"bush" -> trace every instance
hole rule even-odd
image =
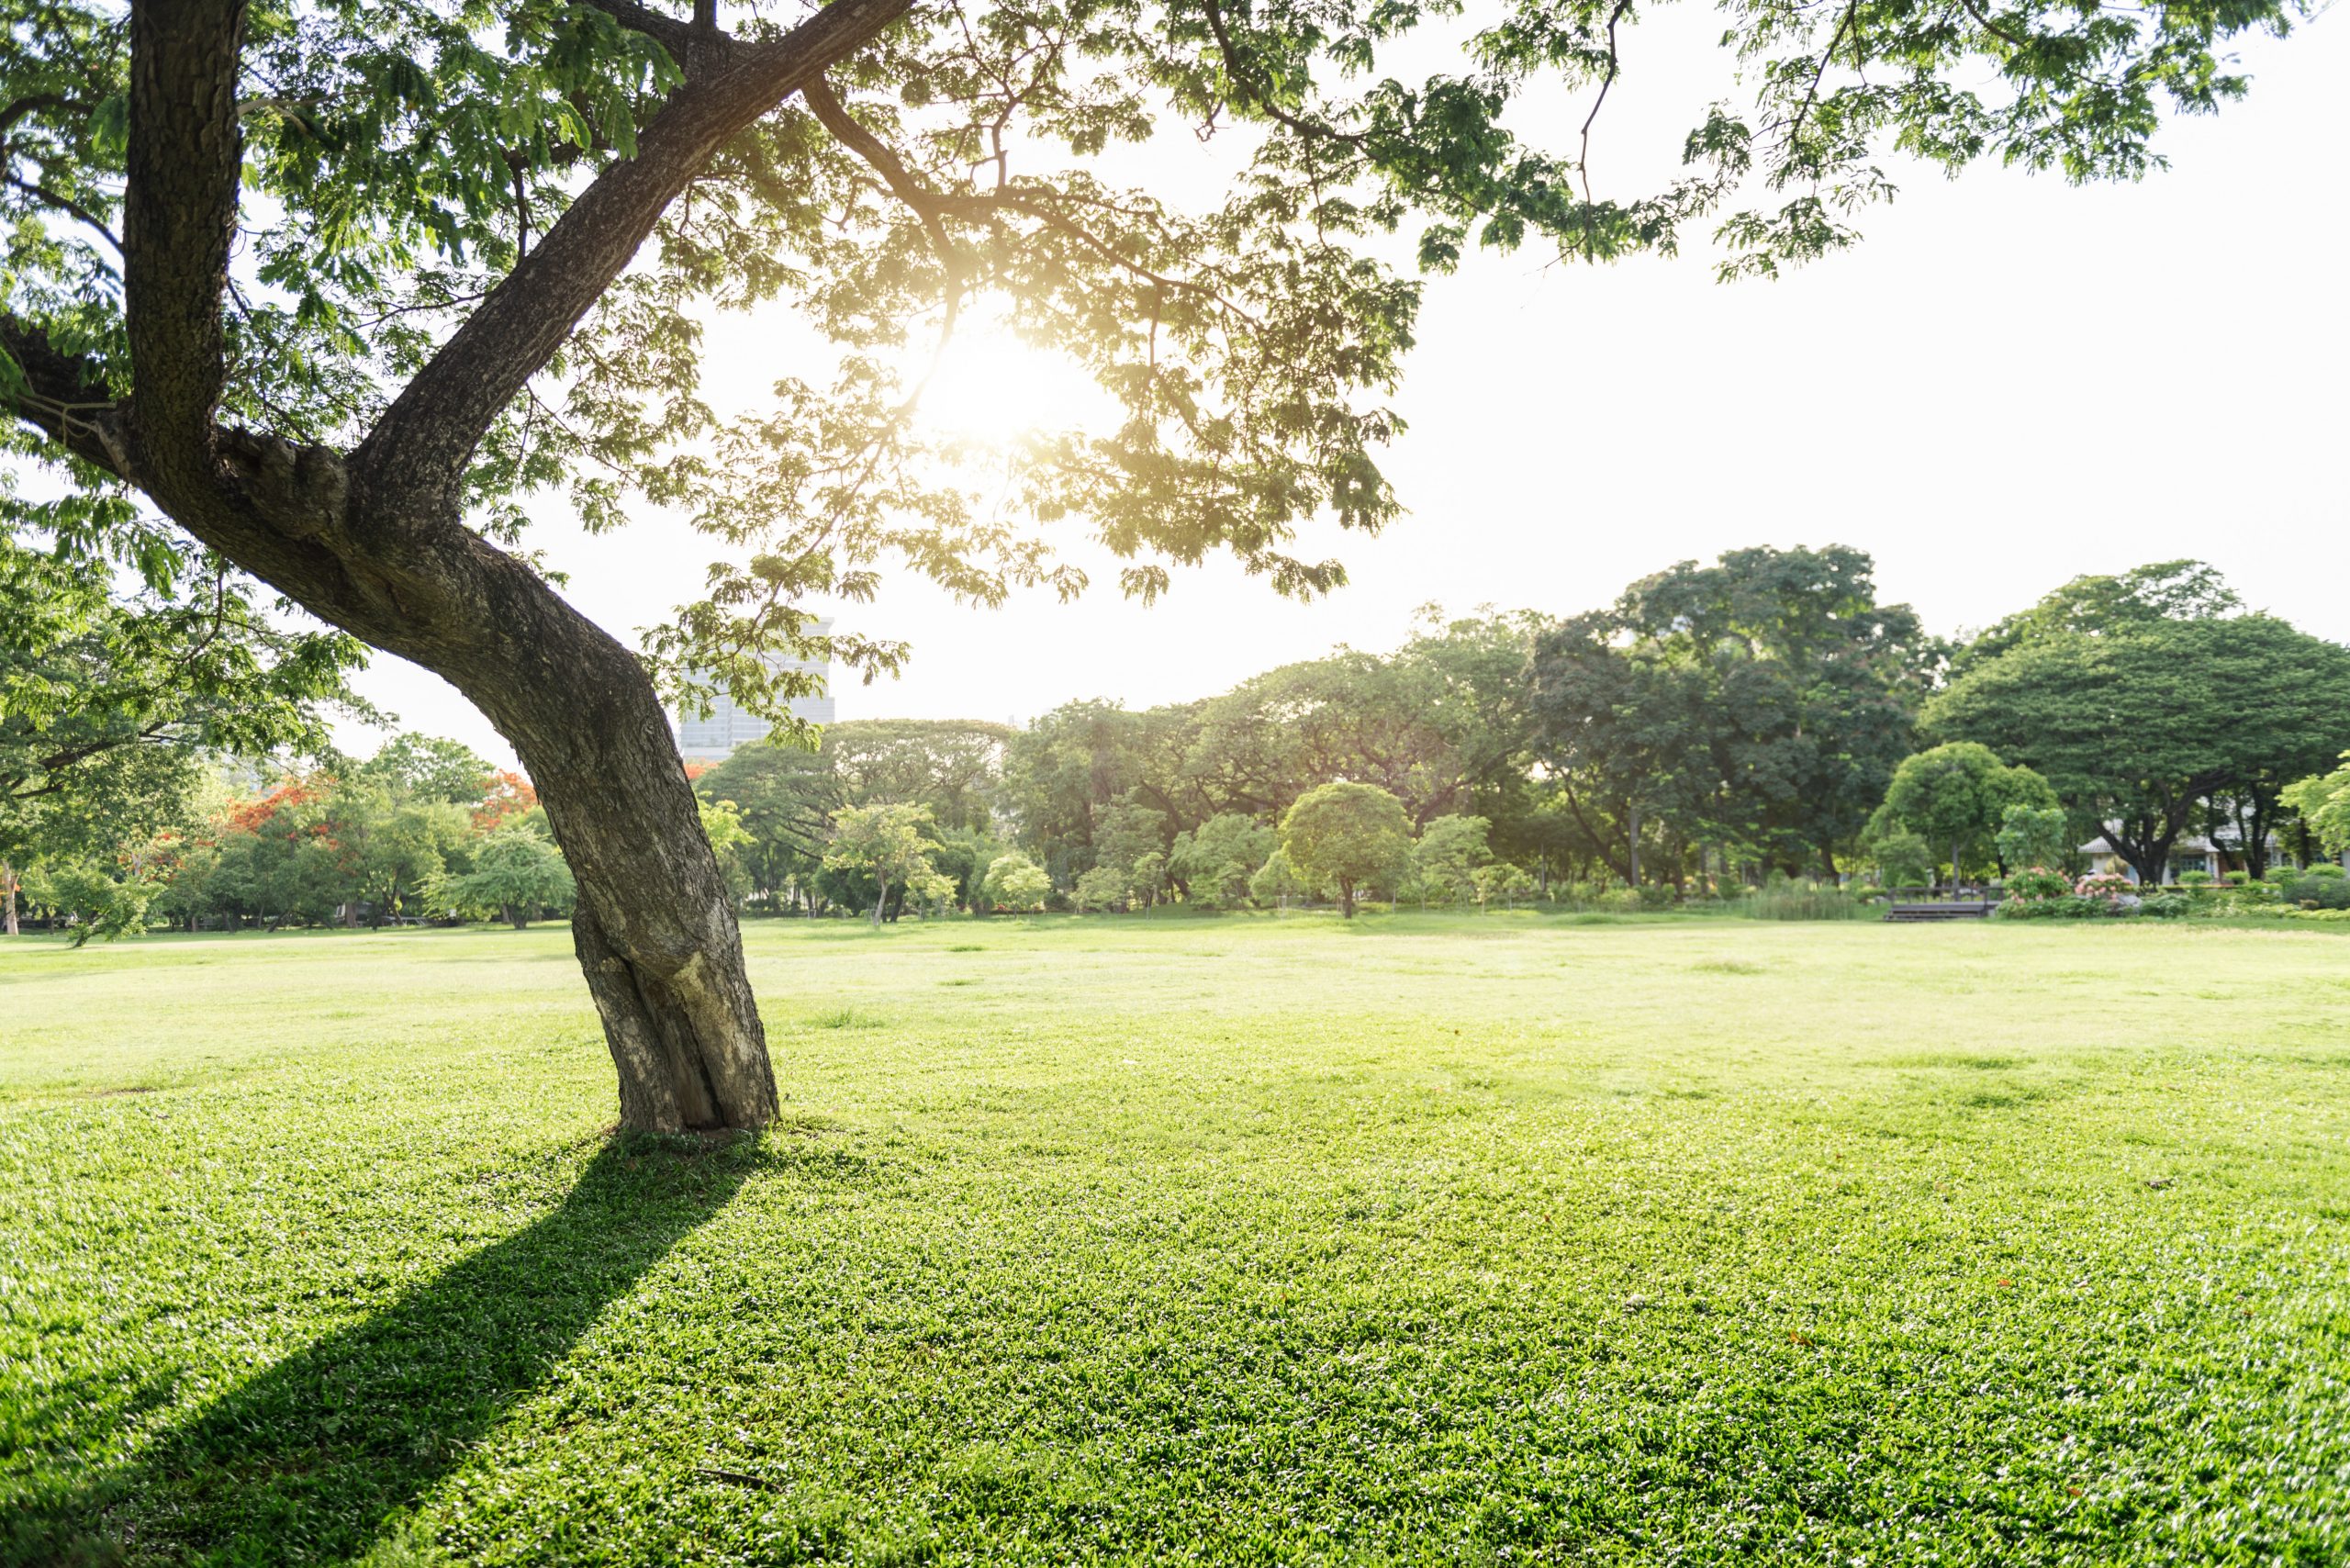
[[[2072,880],[2064,874],[2042,866],[2033,866],[2028,869],[2011,874],[2007,879],[2005,887],[2009,900],[2036,900],[2065,897],[2072,893]]]

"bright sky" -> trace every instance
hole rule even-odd
[[[2285,43],[2247,49],[2253,95],[2217,117],[2168,127],[2160,144],[2174,167],[2137,185],[2084,188],[1986,167],[1953,182],[1895,162],[1901,199],[1866,217],[1860,247],[1775,282],[1717,286],[1702,253],[1600,269],[1550,265],[1540,253],[1481,257],[1430,286],[1398,407],[1411,426],[1385,461],[1410,513],[1382,535],[1305,542],[1347,562],[1352,582],[1332,598],[1301,606],[1222,565],[1178,576],[1172,594],[1147,611],[1102,588],[1071,607],[1039,593],[995,611],[962,608],[915,582],[840,612],[843,628],[911,640],[915,659],[901,680],[838,692],[840,717],[1029,718],[1074,697],[1109,697],[1139,706],[1201,696],[1340,643],[1384,650],[1404,638],[1415,606],[1590,609],[1650,570],[1741,545],[1846,543],[1874,554],[1884,596],[1910,602],[1942,633],[1988,622],[2075,575],[2189,555],[2218,565],[2247,599],[2321,634],[2350,643],[2350,209],[2338,92],[2350,76],[2350,21],[2331,16]],[[677,521],[654,519],[601,539],[551,521],[541,538],[581,608],[626,639],[694,594],[712,546]],[[1719,20],[1692,8],[1629,66],[1594,144],[1595,180],[1653,171],[1717,84],[1703,40]],[[994,429],[1012,407],[1067,408],[1058,368],[983,330],[961,339],[926,408],[954,424]],[[382,655],[362,686],[408,724],[510,757],[488,725],[438,678]],[[727,326],[744,378],[789,374],[787,332]],[[1176,180],[1214,178],[1214,165],[1180,132],[1151,156],[1192,161]]]

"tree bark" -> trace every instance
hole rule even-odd
[[[1350,879],[1341,878],[1338,882],[1342,917],[1350,920],[1355,914],[1354,884]]]
[[[19,879],[12,865],[0,861],[0,927],[4,927],[6,936],[14,937],[20,934],[17,899]]]

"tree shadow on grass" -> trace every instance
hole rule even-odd
[[[378,1313],[284,1360],[158,1436],[137,1457],[0,1529],[0,1563],[75,1565],[153,1561],[232,1564],[338,1561],[358,1555],[460,1460],[572,1347],[607,1305],[626,1293],[681,1239],[719,1211],[762,1161],[756,1144],[634,1139],[610,1145],[592,1159],[560,1206],[514,1236],[465,1257]]]

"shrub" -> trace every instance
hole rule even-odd
[[[2042,866],[2034,866],[2027,869],[2011,874],[2005,883],[2009,901],[2059,898],[2070,895],[2073,890],[2072,880],[2064,874]]]

